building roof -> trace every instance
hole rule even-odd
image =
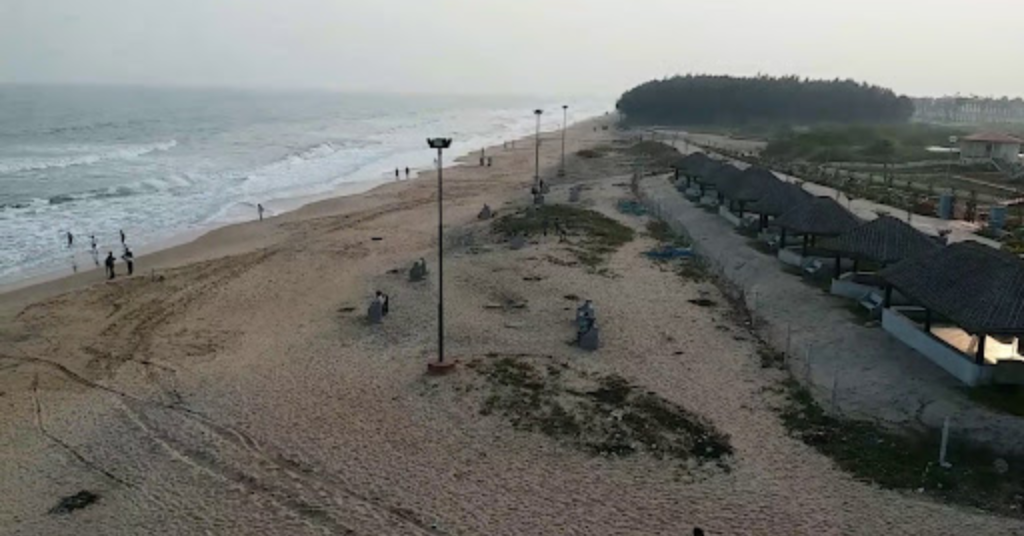
[[[769,170],[758,167],[750,167],[737,174],[733,174],[717,180],[716,187],[726,198],[738,201],[748,202],[757,200],[768,190],[781,181]]]
[[[834,238],[828,239],[820,245],[822,248],[837,252],[851,258],[864,259],[886,264],[892,264],[911,257],[936,251],[943,248],[937,241],[900,219],[887,215],[881,215],[876,219],[861,225]]]
[[[881,276],[906,296],[951,320],[969,333],[1001,335],[1024,335],[1024,263],[1011,253],[995,249],[973,241],[959,242],[931,253],[907,259],[880,272]]]
[[[764,190],[763,194],[755,201],[745,207],[751,212],[776,217],[781,215],[798,205],[814,199],[813,195],[794,183],[779,181]]]
[[[961,141],[976,142],[1000,143],[1007,144],[1024,144],[1024,140],[1001,133],[987,132],[973,134],[960,139]]]
[[[862,221],[830,197],[816,197],[787,211],[775,220],[776,224],[783,228],[797,233],[824,236],[836,236],[848,231],[860,225]]]

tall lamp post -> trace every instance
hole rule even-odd
[[[566,138],[567,116],[567,105],[562,105],[563,113],[563,126],[562,130],[561,163],[560,168],[558,174],[559,177],[565,177],[565,146]]]
[[[949,136],[949,157],[947,165],[947,178],[951,180],[952,178],[952,166],[955,154],[956,149],[956,145],[959,140],[957,136]]]
[[[438,206],[438,272],[439,280],[438,287],[439,291],[438,306],[438,352],[437,361],[428,362],[428,372],[443,373],[450,369],[455,363],[444,361],[444,313],[443,274],[443,182],[442,173],[443,169],[442,156],[443,150],[449,148],[452,142],[452,138],[429,138],[427,142],[429,147],[437,150]]]
[[[540,191],[539,159],[540,140],[539,136],[540,132],[540,127],[541,115],[543,114],[543,110],[537,108],[534,112],[536,119],[535,151],[535,186],[538,192]]]

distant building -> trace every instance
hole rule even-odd
[[[1011,99],[1004,97],[999,99],[976,97],[951,96],[936,98],[913,98],[915,109],[913,120],[925,122],[934,122],[946,124],[1008,124],[1024,122],[1024,99],[1019,98]]]
[[[993,160],[1015,164],[1020,162],[1021,147],[1024,142],[1020,139],[1005,134],[995,133],[978,133],[959,139],[961,163],[969,163],[987,162]]]

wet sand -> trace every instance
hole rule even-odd
[[[533,165],[533,147],[521,140],[514,151],[493,150],[494,168],[462,167],[445,170],[447,349],[462,362],[508,353],[538,363],[555,362],[596,373],[616,373],[707,418],[730,436],[736,452],[729,471],[695,469],[645,455],[613,460],[580,452],[538,433],[516,431],[503,417],[480,415],[480,394],[459,389],[474,372],[463,366],[449,377],[423,375],[436,343],[436,202],[434,177],[387,185],[360,196],[324,201],[274,219],[219,229],[193,243],[141,259],[138,277],[88,284],[87,274],[0,296],[0,496],[0,534],[686,534],[697,524],[712,534],[1024,534],[1021,523],[858,483],[784,430],[773,410],[780,372],[760,368],[752,336],[728,318],[726,301],[710,283],[683,280],[640,255],[655,242],[640,236],[613,254],[603,275],[565,264],[571,256],[553,236],[513,252],[475,214],[486,201],[501,214],[527,203]],[[615,212],[615,201],[627,196],[626,160],[609,157],[603,163],[573,159],[568,181],[588,184],[582,203],[641,230],[646,220]],[[571,293],[596,301],[605,345],[592,355],[565,343],[573,338]],[[390,293],[393,311],[382,326],[368,326],[361,318],[376,288]],[[583,123],[569,132],[569,151],[609,143],[610,134]],[[97,493],[98,502],[70,514],[47,513],[61,498],[81,490]],[[431,272],[427,282],[409,283],[404,272],[422,256]],[[542,146],[542,163],[547,170],[559,162],[558,142]],[[509,299],[527,304],[524,309],[493,309],[487,305]],[[565,184],[555,186],[550,201],[565,202]],[[699,296],[719,304],[701,308],[686,301]]]

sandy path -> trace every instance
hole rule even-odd
[[[140,278],[49,297],[2,325],[0,421],[0,533],[18,534],[682,534],[698,523],[712,534],[1022,534],[1019,522],[943,506],[855,482],[814,451],[787,436],[771,409],[773,373],[760,369],[750,336],[726,319],[725,301],[710,284],[683,281],[639,255],[653,243],[639,238],[612,256],[611,278],[552,263],[547,257],[568,258],[553,238],[515,252],[496,242],[474,215],[484,201],[504,212],[503,200],[523,203],[523,185],[529,182],[532,155],[521,149],[496,156],[494,169],[465,168],[448,171],[446,291],[449,352],[467,361],[493,352],[522,354],[601,373],[616,372],[709,418],[730,435],[737,452],[731,473],[695,471],[644,456],[615,460],[591,457],[536,434],[515,432],[501,416],[480,417],[478,395],[459,391],[466,367],[452,377],[426,378],[423,365],[434,349],[436,283],[407,283],[403,270],[422,255],[434,270],[432,185],[429,180],[387,187],[357,198],[325,202],[271,221],[264,233],[252,225],[221,231],[222,240],[237,232],[251,252],[160,271],[162,282]],[[583,354],[565,342],[572,337],[570,293],[593,298],[599,308],[605,345],[597,354]],[[644,221],[615,214],[613,201],[625,195],[621,177],[600,178],[596,164],[586,169],[584,203],[640,228]],[[394,309],[383,326],[369,327],[358,318],[376,287],[391,293]],[[67,516],[46,514],[58,497],[89,489],[103,496],[97,504]],[[528,303],[526,310],[499,311],[484,306],[510,296]],[[701,294],[722,305],[703,309],[685,301]],[[542,155],[547,164],[556,163],[557,146],[550,143]],[[559,186],[552,199],[566,198]]]

